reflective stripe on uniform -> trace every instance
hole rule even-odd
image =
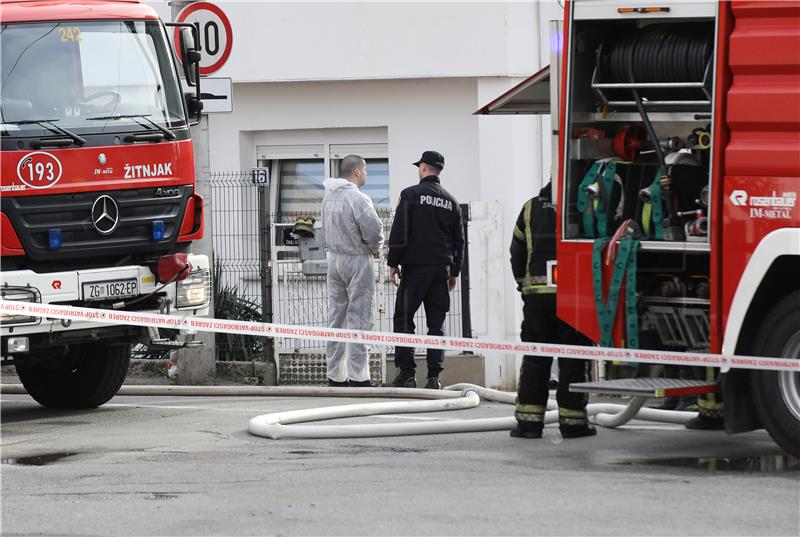
[[[587,413],[585,409],[579,410],[570,409],[559,407],[558,412],[559,410],[559,418],[575,418],[584,419],[587,417]]]
[[[530,276],[530,270],[531,260],[533,253],[533,236],[531,227],[532,211],[533,201],[532,199],[525,203],[524,221],[526,245],[527,249],[526,272],[526,276]]]
[[[515,410],[522,413],[529,413],[544,414],[546,410],[546,406],[542,405],[517,404]]]
[[[541,285],[530,285],[521,287],[521,291],[523,295],[530,294],[555,294],[557,290],[556,288],[547,286],[546,284]]]
[[[544,423],[544,414],[539,414],[519,412],[515,412],[514,416],[517,421],[524,422],[531,422]]]
[[[525,241],[525,236],[524,231],[520,230],[515,224],[513,232],[514,233],[514,237],[520,241]]]
[[[588,422],[586,418],[571,418],[559,417],[559,423],[565,425],[574,425],[578,426],[587,424]]]

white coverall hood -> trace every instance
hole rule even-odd
[[[333,191],[340,189],[357,188],[355,184],[345,179],[339,178],[329,178],[324,180],[323,184],[326,192],[326,194]]]

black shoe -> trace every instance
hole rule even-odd
[[[523,422],[518,422],[510,431],[510,436],[516,438],[537,439],[542,437],[543,424],[538,424]]]
[[[597,434],[596,428],[588,424],[576,425],[570,425],[560,424],[560,431],[563,438],[576,438],[588,436],[592,436]]]
[[[688,421],[684,426],[688,429],[695,430],[723,430],[725,427],[723,418],[710,417],[702,415],[698,415],[698,416]]]
[[[349,380],[348,382],[348,386],[351,387],[371,387],[373,386],[371,380],[367,379],[369,380],[359,381]]]
[[[328,386],[331,387],[345,387],[349,386],[347,381],[341,382],[334,381],[330,379],[328,379]]]
[[[380,386],[385,387],[415,388],[416,388],[416,381],[413,370],[410,372],[401,370],[392,382],[384,383]]]
[[[442,387],[438,377],[428,377],[427,382],[425,386],[426,389],[440,390]]]

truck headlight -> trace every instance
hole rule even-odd
[[[176,308],[187,308],[201,306],[208,303],[210,298],[211,276],[209,271],[204,269],[193,271],[186,279],[177,282],[176,295]]]
[[[27,287],[18,287],[4,286],[0,288],[0,297],[4,300],[36,303],[41,302],[41,296],[38,289]],[[39,317],[24,315],[25,314],[0,313],[0,325],[6,326],[20,324],[38,323],[40,319]]]

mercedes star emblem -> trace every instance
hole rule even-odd
[[[91,210],[91,222],[95,229],[102,235],[109,235],[117,228],[119,221],[119,208],[116,201],[110,195],[102,195],[95,200]]]

